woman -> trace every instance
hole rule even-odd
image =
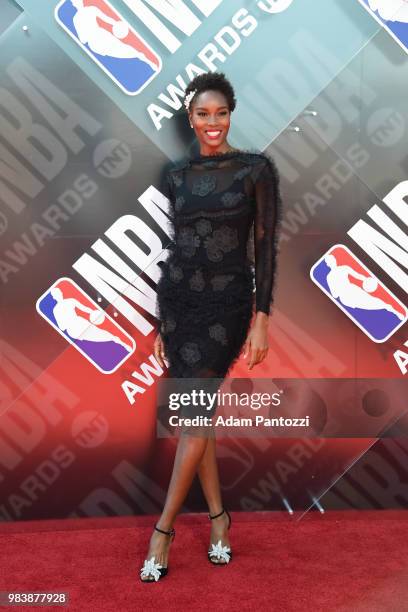
[[[268,317],[272,300],[281,206],[278,172],[272,159],[263,153],[244,151],[232,148],[227,141],[231,114],[236,104],[233,88],[222,72],[198,75],[187,87],[184,101],[190,123],[199,141],[200,153],[173,167],[166,174],[167,194],[171,205],[173,241],[157,287],[160,327],[154,348],[156,358],[163,368],[165,358],[169,363],[169,376],[181,378],[224,378],[244,347],[244,357],[248,356],[249,370],[265,359],[268,349]],[[231,520],[228,512],[223,509],[217,468],[214,436],[185,430],[179,439],[172,475],[163,511],[151,537],[149,549],[141,574],[142,581],[156,581],[167,573],[169,546],[175,534],[173,524],[197,471],[208,506],[211,530],[208,558],[214,564],[227,564],[232,556],[228,532]],[[248,254],[251,226],[253,230],[255,258],[255,280]],[[254,322],[248,334],[252,316],[254,281],[256,285]]]

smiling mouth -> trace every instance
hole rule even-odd
[[[206,133],[207,134],[209,138],[216,138],[220,136],[222,132],[222,130],[207,130]]]

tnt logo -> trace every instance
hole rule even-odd
[[[408,0],[358,0],[396,41],[407,53],[408,51]]]
[[[334,246],[313,265],[310,271],[310,278],[373,342],[385,342],[407,319],[407,309],[366,267],[346,246],[339,244]]]
[[[61,0],[56,7],[54,13],[56,21],[119,87],[126,93],[130,95],[139,94],[161,70],[162,66],[161,59],[110,3],[105,0]]]
[[[136,342],[127,333],[69,278],[62,278],[57,281],[37,300],[36,305],[37,312],[102,373],[111,373],[117,370],[130,356],[136,348]]]

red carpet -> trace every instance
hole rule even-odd
[[[70,604],[67,608],[47,606],[35,609],[132,612],[143,610],[183,611],[188,609],[225,611],[252,610],[295,611],[328,610],[360,612],[408,610],[408,512],[384,509],[380,511],[334,511],[323,514],[311,511],[300,520],[283,513],[232,513],[231,541],[234,558],[228,567],[212,567],[206,557],[209,533],[209,521],[204,514],[180,515],[175,526],[177,533],[171,548],[168,575],[158,583],[144,584],[139,581],[139,573],[155,517],[130,517],[17,522],[1,524],[1,567],[0,590],[54,591],[60,589],[70,592]],[[15,611],[30,608],[14,606]]]

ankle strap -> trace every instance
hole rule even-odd
[[[175,530],[173,527],[172,529],[168,531],[164,530],[161,529],[156,526],[154,526],[154,529],[159,532],[166,535],[174,537],[175,535]]]
[[[225,509],[221,509],[223,510],[219,513],[215,515],[208,514],[208,518],[212,520],[213,519],[217,518],[222,515],[225,511]]]

